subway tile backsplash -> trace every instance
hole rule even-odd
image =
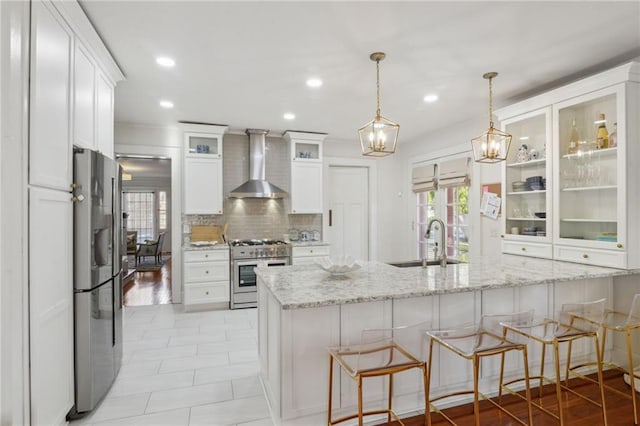
[[[228,134],[224,136],[223,157],[223,167],[224,215],[183,215],[183,240],[187,245],[190,241],[190,225],[221,225],[228,224],[227,238],[232,239],[264,238],[283,239],[291,228],[302,230],[322,230],[322,214],[309,214],[301,215],[287,214],[290,210],[290,198],[280,199],[228,199],[229,192],[249,179],[248,136]],[[288,192],[290,191],[290,166],[287,143],[281,138],[266,137],[266,179]]]

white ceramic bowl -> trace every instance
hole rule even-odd
[[[355,271],[361,268],[363,266],[351,256],[332,256],[330,257],[324,257],[317,260],[316,264],[322,269],[333,274],[342,274]]]

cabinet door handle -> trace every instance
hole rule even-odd
[[[205,254],[205,257],[208,258],[208,254]]]
[[[526,247],[522,247],[521,249],[522,251],[526,251]]]
[[[207,291],[204,293],[207,295],[209,295],[209,292]]]
[[[209,271],[207,270],[204,272],[207,274],[209,274]]]
[[[585,259],[588,259],[589,255],[588,257],[588,254],[584,254],[581,256]]]
[[[504,234],[500,234],[502,235],[499,237],[504,238]]]
[[[332,209],[329,209],[329,226],[332,226]]]
[[[623,248],[623,245],[620,243],[618,243],[617,246],[617,248]]]

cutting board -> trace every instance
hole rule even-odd
[[[223,229],[221,226],[213,225],[191,225],[191,241],[216,241],[220,243],[224,242],[222,237],[223,233]]]

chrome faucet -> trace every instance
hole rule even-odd
[[[443,221],[437,218],[433,218],[428,222],[427,229],[425,235],[425,239],[429,238],[431,233],[431,229],[434,222],[437,222],[440,226],[441,233],[440,237],[440,244],[441,254],[438,260],[440,261],[440,267],[447,267],[446,245],[445,230],[445,225]],[[436,249],[437,251],[437,244]]]

